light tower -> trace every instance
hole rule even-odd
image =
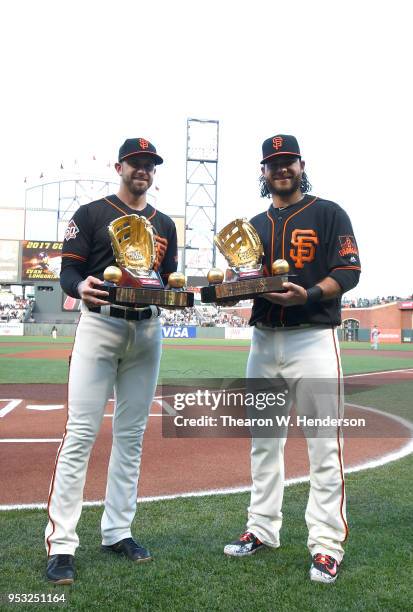
[[[216,251],[213,239],[217,229],[216,225],[217,211],[217,182],[219,122],[214,120],[187,119],[187,126],[185,217],[185,237],[184,268],[187,276],[206,276],[209,269],[215,267]]]

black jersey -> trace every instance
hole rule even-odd
[[[306,194],[301,201],[282,209],[277,209],[271,204],[268,210],[252,218],[251,222],[261,238],[264,248],[263,266],[265,275],[271,275],[271,264],[277,259],[286,259],[290,265],[290,281],[307,289],[328,276],[336,280],[344,293],[357,285],[361,269],[357,245],[350,220],[345,211],[336,203]],[[293,326],[301,324],[318,324],[339,325],[341,321],[341,299],[337,298],[309,304],[284,307],[271,303],[263,298],[255,298],[249,325],[254,325],[259,322],[272,326]]]
[[[103,280],[103,273],[106,267],[116,263],[108,231],[108,225],[114,220],[124,215],[136,214],[146,217],[153,225],[157,251],[157,255],[154,267],[166,282],[170,273],[176,271],[178,259],[177,250],[177,236],[175,224],[170,217],[162,213],[149,204],[142,210],[138,211],[129,207],[115,195],[109,196],[82,206],[75,212],[66,229],[62,251],[62,262],[60,280],[63,290],[69,295],[76,298],[80,297],[77,291],[78,284],[89,275]]]

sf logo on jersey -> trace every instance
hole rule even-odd
[[[319,243],[317,235],[315,231],[311,229],[296,229],[292,232],[291,241],[292,247],[290,250],[290,257],[294,262],[296,268],[301,269],[303,268],[305,263],[309,263],[313,261],[315,257],[316,247]]]

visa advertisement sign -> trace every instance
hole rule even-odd
[[[172,327],[174,326],[162,326],[162,334],[163,338],[196,338],[196,326]]]

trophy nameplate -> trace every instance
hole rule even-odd
[[[284,292],[283,282],[288,281],[289,263],[285,260],[276,260],[272,265],[272,276],[264,276],[261,262],[263,255],[263,245],[254,227],[245,219],[235,219],[220,231],[214,239],[215,244],[226,259],[232,274],[232,278],[224,282],[224,273],[218,269],[209,270],[208,276],[209,286],[201,287],[201,302],[206,303],[221,303],[225,305],[225,301],[251,299],[261,294],[273,292]]]
[[[181,308],[192,307],[194,304],[194,294],[191,292],[175,290],[156,289],[133,287],[126,287],[108,286],[103,288],[109,293],[108,301],[116,305],[131,307],[150,305],[156,305],[160,307],[170,307]]]
[[[272,292],[284,292],[283,283],[289,280],[287,275],[279,275],[281,276],[254,278],[254,279],[235,281],[230,281],[219,284],[206,286],[201,288],[201,302],[208,303],[218,302],[226,300],[233,300],[252,299],[260,294]]]
[[[160,307],[179,308],[191,307],[194,303],[194,294],[184,290],[186,280],[184,275],[177,272],[169,275],[168,282],[170,288],[165,289],[164,284],[158,272],[154,269],[156,261],[156,241],[151,223],[143,216],[133,214],[121,217],[111,222],[108,229],[116,261],[119,267],[110,265],[104,272],[105,282],[103,288],[109,292],[108,301],[116,305],[132,307],[138,307],[150,305],[156,305]]]

